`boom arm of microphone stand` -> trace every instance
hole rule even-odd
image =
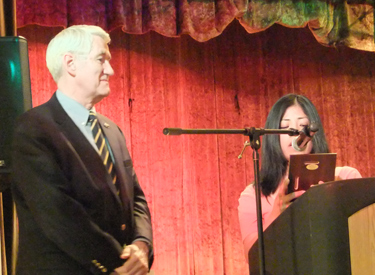
[[[242,134],[246,136],[251,136],[255,134],[260,135],[258,136],[269,134],[287,134],[291,136],[297,136],[299,133],[299,131],[294,129],[268,129],[258,128],[250,127],[252,128],[236,129],[192,129],[170,128],[163,128],[163,135],[171,135],[194,134]]]
[[[244,129],[191,129],[171,128],[164,128],[163,130],[163,134],[166,135],[173,135],[192,134],[242,134],[246,135],[246,130]]]

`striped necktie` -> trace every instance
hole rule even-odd
[[[107,146],[106,141],[103,134],[96,115],[94,112],[90,111],[89,116],[89,122],[91,122],[91,128],[93,135],[96,146],[97,144],[99,154],[101,157],[103,161],[103,163],[106,168],[112,179],[112,182],[115,186],[117,191],[118,191],[117,180],[117,178],[112,159],[110,155],[109,150]]]

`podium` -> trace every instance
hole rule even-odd
[[[364,178],[330,182],[318,185],[312,187],[288,207],[264,232],[265,270],[267,275],[282,275],[286,274],[315,275],[328,274],[332,275],[359,274],[375,274],[375,178]],[[251,275],[259,274],[259,265],[258,242],[256,242],[248,253]]]

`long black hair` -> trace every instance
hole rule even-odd
[[[268,196],[274,193],[277,189],[283,176],[285,175],[288,165],[288,161],[285,157],[281,149],[279,135],[265,135],[262,140],[261,162],[260,179],[260,187],[263,195]],[[315,134],[312,140],[313,146],[311,153],[328,153],[329,150],[320,118],[316,108],[308,98],[302,95],[288,94],[279,99],[272,107],[267,118],[265,126],[266,129],[279,129],[281,120],[287,108],[296,104],[300,105],[310,122],[314,122],[318,125],[319,129]]]

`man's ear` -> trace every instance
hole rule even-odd
[[[76,74],[76,66],[74,56],[70,53],[65,53],[63,57],[63,65],[64,71],[65,71],[70,75],[74,77]]]

